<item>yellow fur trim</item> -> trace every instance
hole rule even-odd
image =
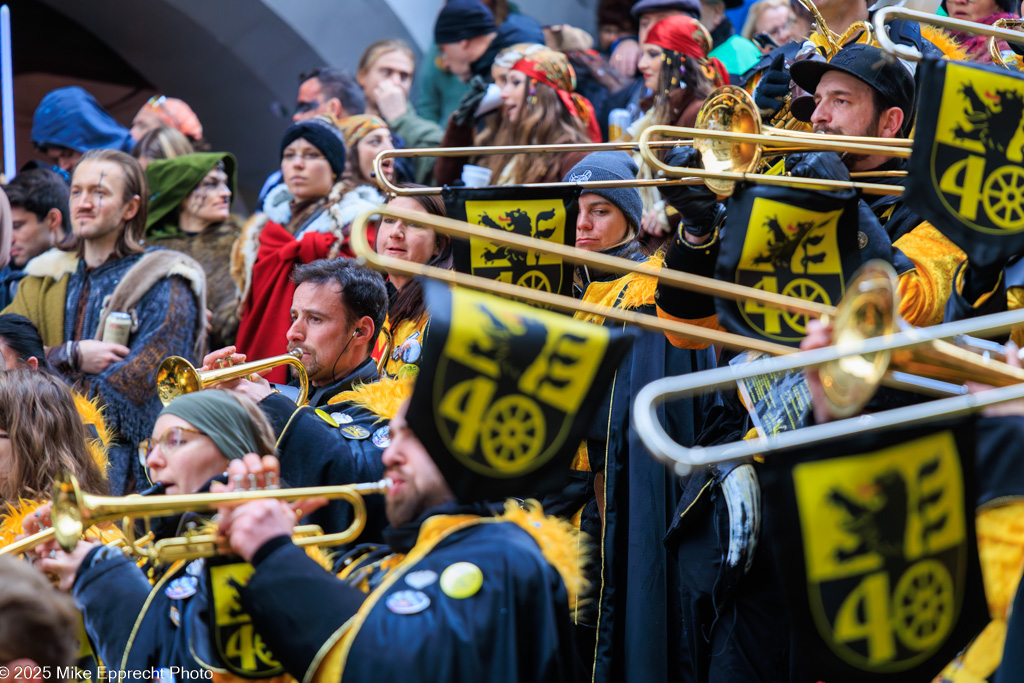
[[[631,273],[614,280],[590,283],[582,299],[587,302],[623,310],[634,310],[642,307],[655,305],[655,294],[657,287],[657,278],[650,275]],[[577,312],[574,319],[600,325],[604,323],[604,317]],[[659,251],[647,261],[647,265],[660,270],[664,261],[664,255]]]
[[[409,397],[412,391],[412,381],[407,379],[382,378],[371,383],[356,385],[352,390],[340,393],[329,399],[328,404],[334,404],[345,402],[350,402],[357,406],[366,408],[383,419],[390,420],[394,417],[400,407]]]
[[[507,501],[505,505],[505,513],[498,519],[516,524],[526,531],[537,543],[547,561],[559,572],[567,589],[570,605],[575,604],[578,596],[584,592],[588,584],[583,572],[583,564],[587,563],[587,553],[582,554],[583,560],[576,554],[576,548],[582,543],[585,547],[588,543],[587,535],[573,527],[571,523],[557,518],[545,515],[539,502],[535,500],[528,500],[523,508],[515,501]]]
[[[0,547],[5,546],[14,541],[17,535],[24,533],[23,528],[24,520],[32,514],[47,501],[21,499],[16,503],[8,503],[0,517]],[[125,540],[124,536],[120,529],[110,524],[91,526],[85,530],[84,538],[91,541],[98,541],[107,544]]]
[[[76,391],[72,391],[76,408],[84,424],[94,427],[99,438],[90,440],[88,447],[93,458],[102,473],[106,476],[107,460],[107,450],[112,440],[112,432],[106,425],[103,415],[103,409],[99,402],[99,398],[90,399]]]
[[[969,61],[969,56],[967,50],[957,42],[955,38],[948,32],[940,28],[922,23],[921,26],[921,36],[936,46],[948,59],[958,61]]]

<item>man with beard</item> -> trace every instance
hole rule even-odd
[[[291,325],[287,331],[288,352],[300,347],[303,352],[301,361],[307,373],[310,385],[309,405],[315,408],[326,406],[334,396],[351,389],[354,384],[372,382],[378,377],[371,353],[387,312],[387,293],[381,275],[348,259],[322,259],[295,267],[291,278],[296,287],[291,308]],[[208,368],[245,362],[245,355],[236,353],[234,345],[210,353],[204,360],[204,367]],[[274,391],[268,383],[243,381],[234,387],[257,401],[265,399]]]
[[[885,53],[876,47],[860,43],[846,46],[828,62],[806,61],[794,63],[790,70],[793,81],[813,96],[813,108],[793,106],[794,117],[812,123],[814,133],[901,139],[911,127],[915,98],[914,79],[900,61],[887,62]],[[955,272],[967,256],[934,226],[925,222],[906,205],[900,196],[864,196],[865,200],[888,234],[894,246],[894,264],[900,277],[901,315],[912,324],[923,326],[942,322],[945,305],[952,292]],[[831,151],[787,157],[787,171],[798,162],[817,167],[819,177],[849,180],[849,172],[877,172],[906,170],[906,160],[884,156],[846,154],[841,158]],[[903,177],[871,179],[877,183],[903,185]]]

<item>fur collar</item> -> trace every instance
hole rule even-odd
[[[60,250],[55,247],[31,259],[25,266],[24,271],[27,276],[48,277],[58,280],[64,276],[73,273],[77,270],[79,260],[76,254]]]

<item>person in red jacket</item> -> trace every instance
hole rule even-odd
[[[246,350],[248,357],[255,360],[286,353],[286,333],[291,325],[290,310],[295,287],[290,278],[294,266],[324,258],[352,257],[344,222],[340,217],[338,204],[344,191],[344,184],[340,181],[345,168],[345,145],[341,133],[327,117],[319,116],[294,123],[286,130],[281,143],[281,167],[283,183],[267,193],[263,206],[263,212],[255,215],[245,227],[232,252],[232,274],[242,293],[242,307],[236,345]],[[276,368],[267,377],[273,382],[286,383],[285,368]]]

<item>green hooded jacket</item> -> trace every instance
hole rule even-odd
[[[146,170],[147,179],[150,190],[146,235],[150,240],[181,236],[185,234],[178,225],[177,210],[186,197],[219,162],[223,161],[228,178],[228,186],[232,193],[232,202],[236,191],[237,159],[230,153],[209,152],[188,154],[171,159],[157,160],[150,163]]]

